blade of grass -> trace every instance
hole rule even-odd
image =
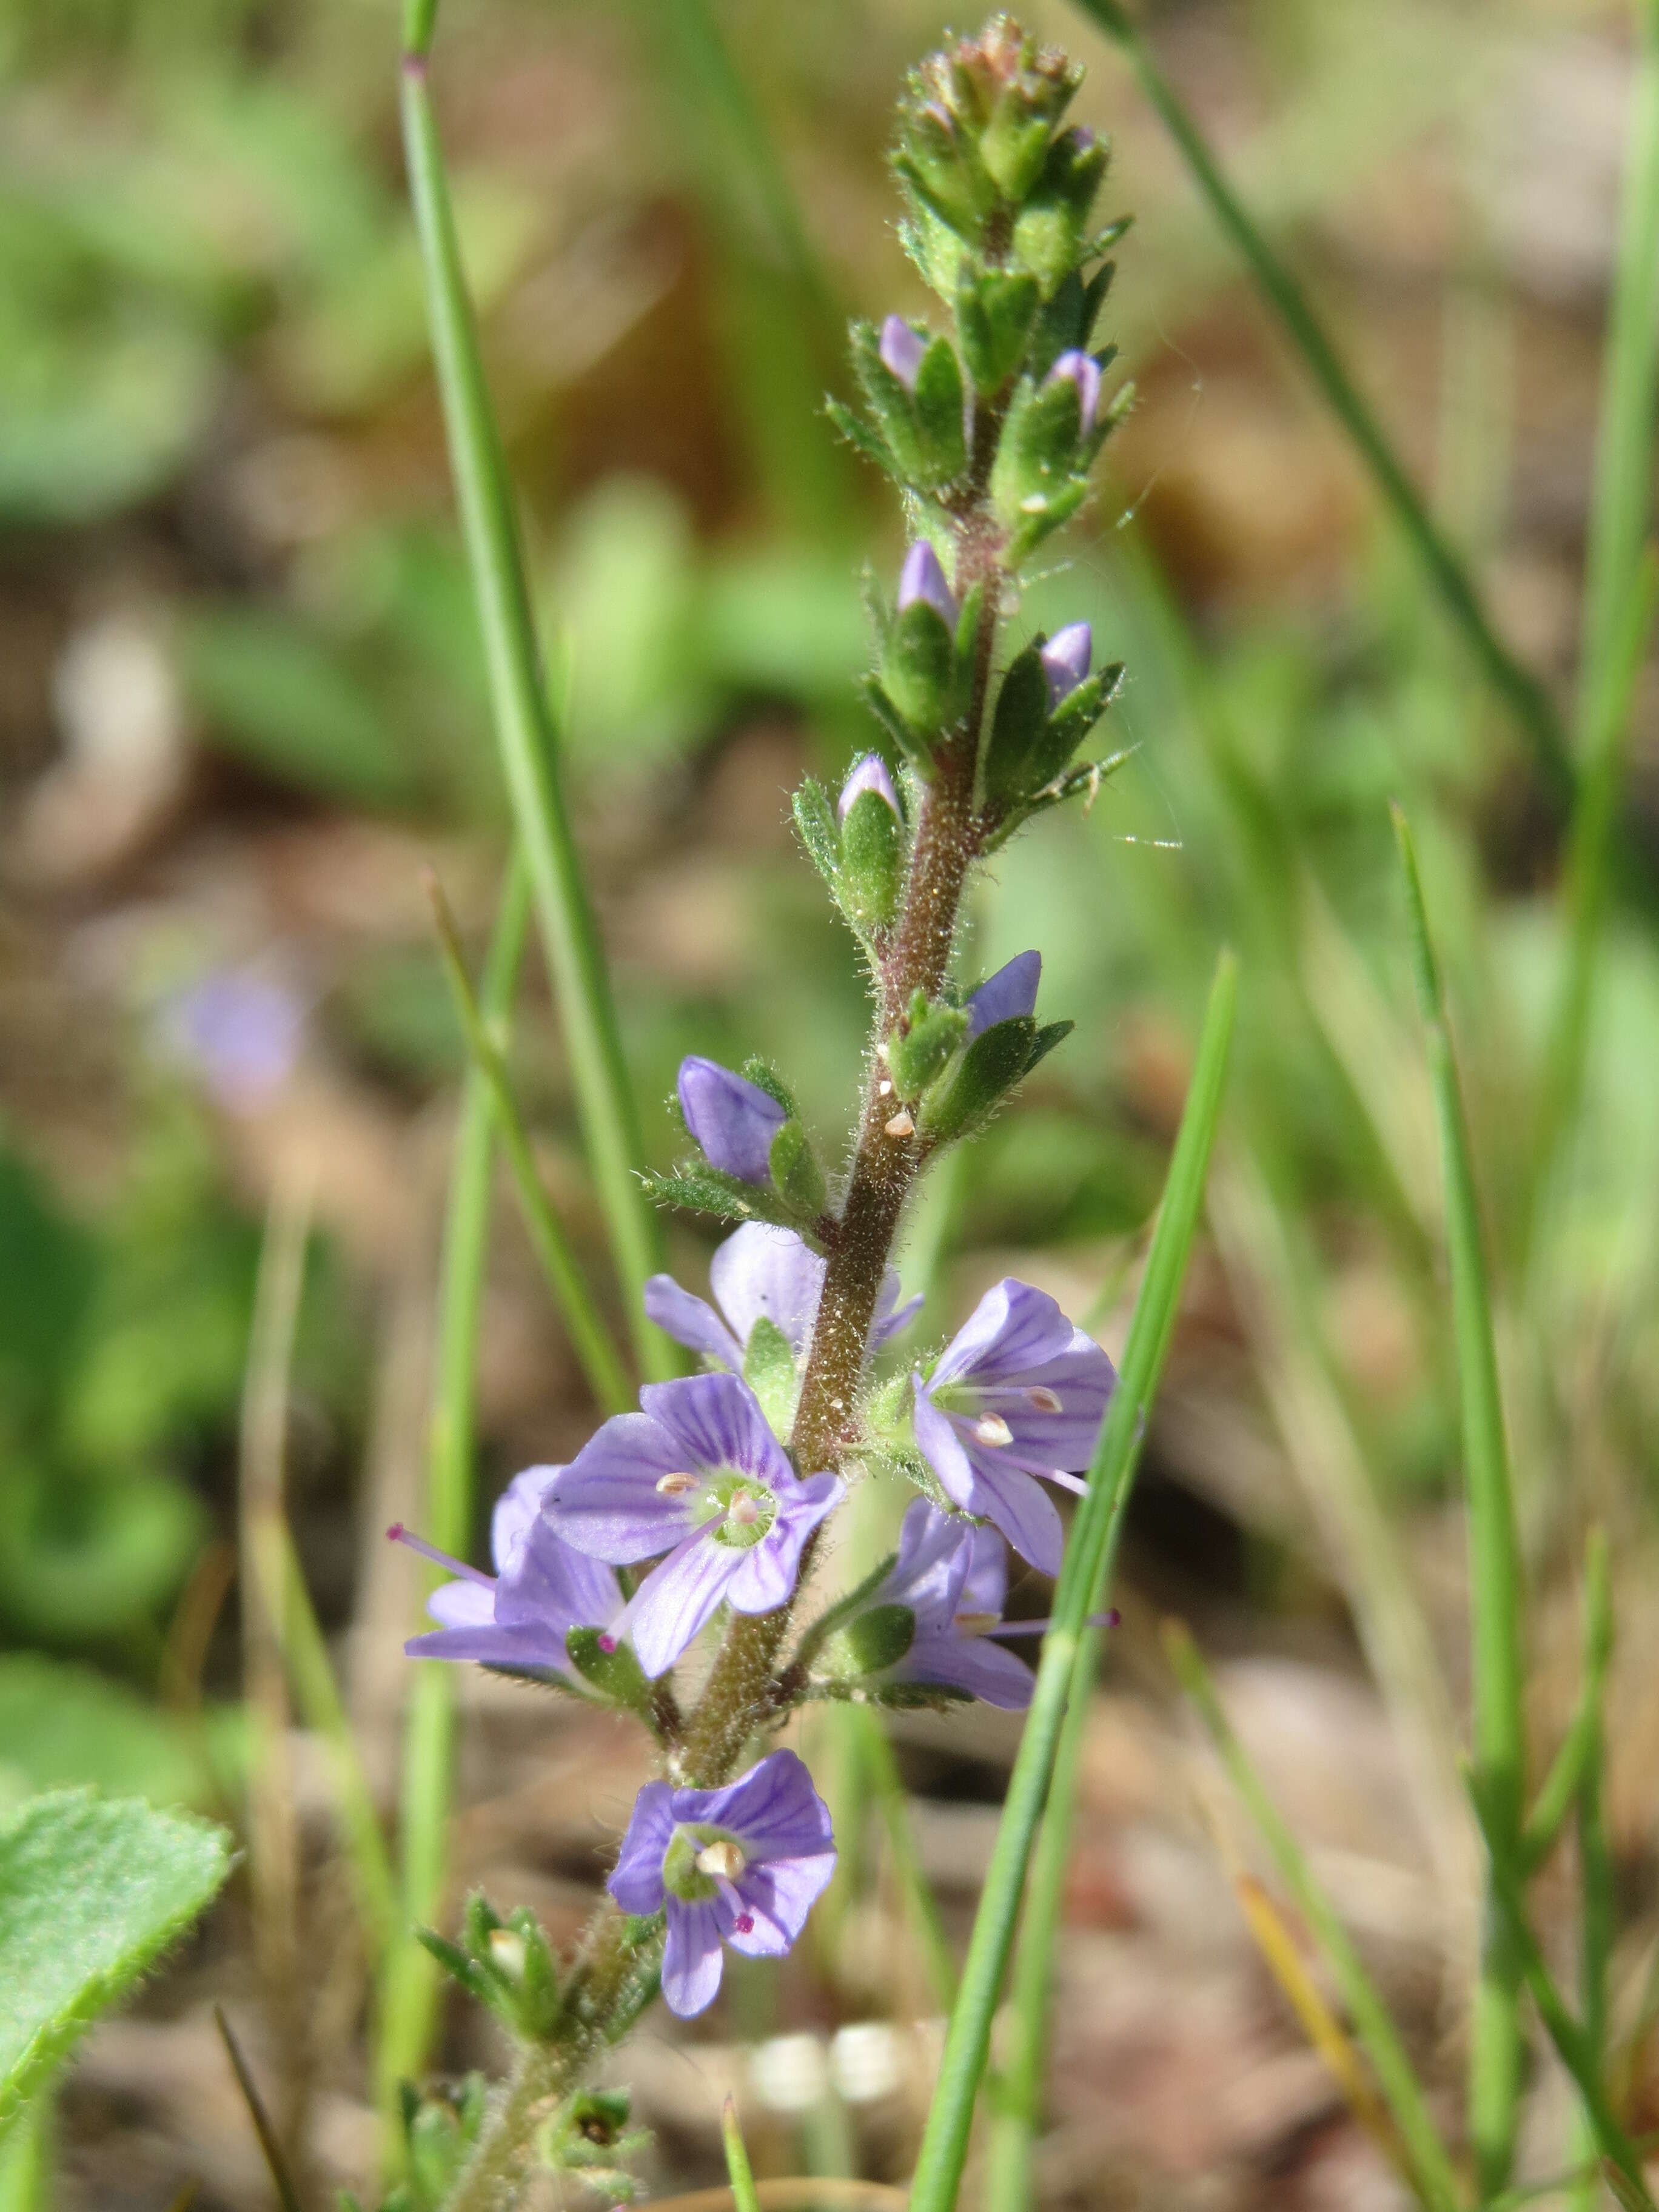
[[[986,2197],[988,2212],[1029,2212],[1036,2198],[1032,2166],[1033,2148],[1041,2124],[1048,2064],[1054,1963],[1073,1838],[1079,1768],[1101,1646],[1101,1631],[1090,1629],[1080,1644],[1056,1753],[1048,1797],[1032,1861],[1010,1989],[1008,2051],[997,2085],[994,2122],[988,2150]]]
[[[659,1223],[639,1181],[644,1145],[604,956],[567,811],[552,714],[542,672],[511,489],[480,356],[429,88],[428,61],[437,0],[410,0],[405,10],[401,104],[410,192],[426,281],[434,358],[463,533],[482,629],[495,732],[520,838],[525,848],[594,1182],[607,1224],[641,1369],[654,1379],[678,1372],[678,1355],[643,1313],[643,1284],[662,1265]]]
[[[281,2142],[245,2057],[221,2005],[213,2006],[214,2021],[251,2120],[282,2212],[301,2212],[301,2199],[288,2166]]]
[[[401,1921],[380,1976],[375,2066],[378,2106],[395,2119],[398,2082],[417,2076],[428,2061],[436,2022],[441,1977],[436,1963],[413,1935],[415,1927],[436,1923],[449,1878],[449,1846],[459,1683],[457,1669],[434,1664],[416,1668],[406,1720],[401,1783]],[[437,1313],[434,1385],[428,1440],[423,1527],[438,1549],[463,1557],[471,1542],[476,1498],[475,1413],[479,1322],[489,1247],[495,1106],[488,1079],[475,1057],[463,1079],[443,1237]],[[530,910],[530,877],[522,847],[517,846],[509,868],[483,972],[479,1015],[488,1036],[502,1038],[507,1030],[522,965]],[[402,2146],[402,2129],[386,2128],[387,2145]]]
[[[1583,1733],[1585,1747],[1576,1790],[1579,1879],[1580,1980],[1587,2054],[1600,2080],[1607,2080],[1609,2017],[1609,1978],[1615,1926],[1614,1879],[1605,1819],[1603,1697],[1613,1641],[1613,1623],[1607,1542],[1602,1531],[1594,1529],[1586,1546],[1583,1640],[1583,1709],[1589,1717]],[[1574,2202],[1581,2212],[1593,2212],[1595,2190],[1592,2182],[1575,2190]],[[1586,2111],[1581,2120],[1581,2148],[1595,2148],[1595,2118]]]
[[[593,1299],[578,1260],[539,1174],[499,1047],[483,1017],[469,977],[453,918],[435,875],[428,872],[427,885],[446,973],[473,1067],[481,1073],[489,1092],[496,1135],[509,1167],[532,1245],[557,1301],[573,1346],[601,1409],[608,1414],[626,1411],[634,1401],[621,1355]]]
[[[1554,1983],[1524,1912],[1524,1904],[1498,1814],[1487,1801],[1478,1776],[1470,1771],[1470,1790],[1494,1866],[1496,1905],[1507,1923],[1513,1948],[1541,2021],[1562,2063],[1579,2090],[1601,2152],[1620,2173],[1642,2212],[1656,2212],[1643,2175],[1639,2154],[1620,2126],[1606,2090],[1589,2035],[1572,2016]]]
[[[942,2013],[948,2015],[956,1998],[957,1974],[938,1903],[923,1867],[908,1810],[908,1800],[890,1740],[878,1716],[866,1707],[849,1707],[861,1729],[863,1759],[875,1787],[895,1871],[897,1875],[910,1925],[925,1964],[933,1992]]]
[[[952,2212],[967,2155],[975,2100],[988,2058],[992,2023],[1011,1948],[1025,1876],[1044,1806],[1088,1615],[1098,1608],[1112,1547],[1175,1327],[1186,1264],[1201,1206],[1204,1182],[1222,1097],[1237,994],[1237,963],[1230,952],[1218,962],[1188,1095],[1113,1399],[1095,1451],[1088,1486],[1070,1536],[1054,1602],[1054,1626],[1044,1640],[1033,1694],[981,1893],[913,2179],[910,2212]]]
[[[1273,250],[1225,179],[1195,122],[1158,66],[1149,46],[1118,0],[1075,0],[1077,6],[1116,44],[1131,63],[1146,98],[1170,132],[1215,218],[1237,250],[1395,515],[1427,575],[1494,690],[1506,702],[1528,739],[1551,791],[1560,799],[1571,797],[1575,770],[1560,717],[1545,689],[1503,642],[1467,569],[1430,514],[1372,410],[1361,395],[1294,276]]]
[[[1593,1530],[1586,1548],[1582,1672],[1579,1697],[1571,1721],[1522,1829],[1524,1863],[1528,1872],[1535,1869],[1550,1851],[1601,1753],[1602,1701],[1612,1645],[1612,1623],[1606,1536]]]
[[[1460,1393],[1469,1546],[1474,1756],[1495,1833],[1511,1863],[1520,1866],[1525,1751],[1520,1570],[1491,1304],[1471,1148],[1444,1000],[1409,826],[1397,805],[1392,813],[1406,890],[1413,968],[1438,1121],[1446,1190],[1446,1227]],[[1469,2129],[1482,2198],[1497,2194],[1509,2181],[1519,2113],[1522,2047],[1519,2002],[1520,1963],[1500,1914],[1489,1909],[1473,2013],[1468,2098]]]
[[[1239,1796],[1263,1838],[1291,1897],[1322,1950],[1341,2000],[1369,2059],[1405,2149],[1418,2194],[1434,2212],[1454,2212],[1462,2201],[1456,2175],[1395,2023],[1332,1905],[1232,1729],[1202,1660],[1185,1628],[1173,1622],[1165,1629],[1166,1647],[1178,1680],[1193,1702]]]
[[[722,2142],[731,2185],[734,2212],[759,2212],[759,2203],[750,2162],[742,2133],[734,2099],[728,2094],[724,2102],[721,2120]]]

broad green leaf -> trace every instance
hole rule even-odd
[[[92,1668],[21,1651],[0,1656],[0,1818],[38,1791],[88,1785],[119,1796],[142,1797],[156,1805],[210,1806],[216,1792],[203,1735],[187,1721]]]
[[[226,1831],[188,1816],[161,1813],[137,1801],[105,1800],[80,1791],[52,1794],[27,1802],[0,1832],[0,2136],[9,2128],[27,2100],[96,2017],[124,1997],[213,1899],[229,1872],[231,1842]]]

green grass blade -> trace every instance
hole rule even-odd
[[[1193,1701],[1236,1788],[1264,1840],[1297,1908],[1319,1944],[1341,1999],[1365,2051],[1406,2150],[1422,2201],[1435,2212],[1455,2212],[1462,2199],[1455,2172],[1395,2023],[1309,1863],[1231,1729],[1196,1647],[1184,1628],[1172,1623],[1165,1636],[1170,1660],[1183,1688]]]
[[[1047,2073],[1054,1960],[1072,1844],[1078,1774],[1101,1644],[1101,1631],[1087,1630],[1079,1646],[1046,1807],[1033,1857],[1010,1990],[1008,2054],[1000,2077],[985,2193],[988,2212],[1030,2212],[1035,2202],[1031,2152],[1042,2119],[1042,2100]]]
[[[988,2054],[991,2027],[1010,1952],[1025,1876],[1045,1802],[1088,1615],[1097,1607],[1116,1526],[1125,1504],[1174,1328],[1188,1251],[1195,1231],[1223,1089],[1237,994],[1237,962],[1224,952],[1212,986],[1200,1049],[1115,1389],[1094,1456],[1088,1488],[1073,1528],[1054,1598],[1054,1626],[1045,1638],[1032,1698],[981,1893],[912,2183],[910,2212],[952,2212],[966,2157],[975,2100]]]
[[[933,1994],[942,2012],[948,2014],[955,2001],[957,1978],[938,1904],[923,1868],[908,1808],[908,1801],[890,1739],[878,1716],[866,1707],[849,1707],[862,1735],[861,1749],[866,1770],[874,1784],[893,1862],[913,1931],[925,1962]]]
[[[1413,840],[1405,817],[1396,806],[1393,817],[1406,887],[1414,970],[1439,1127],[1446,1190],[1446,1224],[1460,1389],[1469,1543],[1474,1756],[1493,1833],[1512,1864],[1520,1865],[1525,1745],[1519,1562],[1491,1304],[1471,1148],[1438,969],[1431,938]],[[1500,1914],[1488,1911],[1486,1945],[1474,2008],[1469,2087],[1469,2130],[1483,2197],[1495,2195],[1509,2180],[1518,2116],[1522,2049],[1519,2002],[1521,1966]]]
[[[594,1300],[571,1243],[546,1191],[510,1083],[501,1050],[478,1007],[451,913],[434,876],[428,884],[444,965],[473,1068],[481,1073],[489,1092],[495,1132],[510,1169],[532,1243],[558,1303],[574,1348],[599,1406],[607,1414],[626,1411],[634,1401],[622,1357]]]
[[[734,2212],[760,2212],[759,2200],[750,2160],[738,2115],[734,2099],[729,2094],[724,2102],[721,2122],[722,2142],[734,2203]]]
[[[644,1148],[636,1104],[624,1060],[609,976],[566,808],[555,730],[539,659],[511,489],[480,357],[428,82],[428,55],[435,5],[413,5],[407,26],[416,36],[404,55],[401,94],[407,169],[427,287],[434,356],[463,533],[481,624],[495,728],[518,828],[526,852],[592,1174],[606,1222],[642,1369],[657,1378],[678,1371],[678,1354],[642,1312],[643,1284],[662,1265],[659,1222],[638,1179]]]
[[[441,1976],[435,1962],[414,1936],[414,1927],[437,1922],[449,1877],[449,1847],[459,1684],[455,1668],[433,1664],[414,1668],[406,1719],[400,1789],[401,1915],[380,1978],[375,2057],[377,2101],[383,2113],[394,2115],[398,2082],[418,2076],[428,2060],[436,2025]],[[443,1237],[437,1312],[435,1365],[422,1531],[441,1550],[464,1556],[472,1538],[476,1498],[475,1410],[479,1318],[488,1253],[493,1159],[494,1102],[483,1070],[473,1060],[463,1081]],[[529,921],[531,879],[521,847],[514,850],[485,965],[478,1012],[489,1035],[501,1038],[507,1030],[521,969]],[[402,2143],[400,2129],[388,2128],[388,2143]]]
[[[1289,267],[1279,258],[1225,179],[1194,120],[1162,72],[1147,43],[1117,0],[1076,0],[1076,3],[1128,57],[1148,100],[1170,133],[1219,226],[1230,237],[1394,514],[1430,580],[1494,690],[1506,702],[1528,739],[1551,790],[1559,798],[1571,797],[1577,779],[1562,720],[1547,691],[1503,642],[1468,571],[1433,520],[1370,407],[1359,392]]]
[[[1606,2081],[1608,2046],[1610,1972],[1616,1924],[1615,1881],[1605,1811],[1603,1699],[1613,1638],[1607,1546],[1602,1530],[1592,1529],[1585,1553],[1581,1706],[1584,1750],[1575,1788],[1578,1855],[1580,1984],[1588,2057],[1600,2079]],[[1587,2109],[1580,2121],[1580,2148],[1595,2148],[1595,2117]],[[1578,2212],[1594,2212],[1595,2184],[1587,2182],[1573,2192]]]
[[[1525,1822],[1522,1838],[1524,1863],[1528,1872],[1535,1869],[1550,1850],[1601,1758],[1603,1695],[1612,1647],[1612,1622],[1607,1542],[1602,1531],[1594,1530],[1586,1547],[1581,1686],[1577,1705],[1556,1757]]]

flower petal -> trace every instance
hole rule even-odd
[[[714,1297],[737,1338],[746,1347],[756,1322],[763,1316],[775,1325],[799,1357],[808,1342],[827,1271],[827,1261],[811,1251],[796,1232],[763,1223],[744,1224],[716,1250],[710,1267],[710,1282]]]
[[[683,1790],[675,1792],[673,1811],[679,1822],[704,1822],[725,1828],[738,1838],[747,1858],[753,1863],[799,1854],[812,1855],[833,1847],[830,1811],[813,1787],[810,1771],[794,1752],[781,1749],[767,1755],[733,1784],[708,1790]]]
[[[1000,1455],[971,1450],[968,1455],[975,1477],[969,1510],[994,1523],[1018,1554],[1051,1577],[1059,1575],[1063,1552],[1063,1527],[1057,1510],[1036,1478],[1003,1462]]]
[[[794,1589],[799,1573],[800,1556],[807,1537],[844,1496],[845,1485],[834,1474],[823,1474],[798,1483],[790,1479],[787,1488],[780,1486],[781,1501],[776,1520],[765,1539],[745,1552],[734,1554],[739,1563],[726,1593],[734,1609],[748,1613],[769,1613],[785,1602]]]
[[[647,1783],[638,1793],[615,1868],[605,1885],[623,1911],[643,1916],[653,1914],[662,1907],[665,1893],[661,1870],[673,1832],[672,1790],[665,1781]]]
[[[766,1090],[707,1058],[693,1055],[682,1061],[678,1081],[678,1097],[686,1127],[714,1168],[760,1186],[770,1182],[769,1151],[774,1138],[788,1116]]]
[[[1001,1536],[993,1528],[977,1528],[973,1530],[969,1563],[955,1609],[973,1614],[991,1615],[1000,1620],[1005,1609],[1007,1583],[1006,1549]]]
[[[951,1379],[997,1381],[1006,1376],[1022,1379],[1071,1351],[1077,1332],[1053,1298],[1032,1286],[1006,1277],[988,1291],[943,1353],[931,1376],[932,1388]]]
[[[543,1515],[556,1534],[573,1547],[615,1564],[630,1564],[668,1550],[690,1525],[688,1504],[657,1489],[663,1476],[689,1470],[675,1438],[647,1413],[626,1413],[607,1419],[571,1463],[544,1502]]]
[[[441,1584],[431,1592],[426,1603],[428,1614],[447,1627],[467,1627],[492,1625],[495,1618],[495,1589],[483,1583],[459,1580]]]
[[[647,1576],[624,1612],[611,1626],[613,1633],[626,1626],[641,1668],[648,1678],[656,1679],[678,1660],[726,1597],[737,1568],[750,1555],[719,1542],[709,1527],[689,1534],[664,1560]]]
[[[495,1593],[495,1614],[501,1626],[519,1630],[544,1625],[562,1647],[564,1635],[572,1626],[606,1626],[620,1611],[623,1600],[612,1567],[562,1541],[546,1519],[538,1519],[532,1527],[509,1571],[502,1575]]]
[[[507,1571],[515,1550],[539,1512],[544,1496],[564,1470],[555,1465],[537,1465],[526,1469],[513,1478],[494,1507],[491,1525],[491,1553],[498,1572]]]
[[[1031,1017],[1035,1010],[1042,962],[1040,951],[1030,951],[1016,957],[979,986],[966,1002],[969,1022],[968,1037],[970,1042],[988,1028],[1006,1019]]]
[[[871,1334],[872,1346],[880,1348],[910,1324],[926,1301],[922,1294],[918,1293],[901,1305],[897,1303],[902,1285],[896,1270],[886,1270],[875,1309]]]
[[[781,1956],[788,1951],[801,1933],[811,1907],[833,1877],[837,1856],[832,1845],[817,1853],[788,1856],[748,1867],[735,1885],[744,1913],[752,1923],[746,1930],[727,1925],[724,1936],[733,1949],[751,1956]]]
[[[962,1589],[973,1559],[973,1540],[977,1533],[969,1523],[939,1509],[927,1498],[917,1497],[906,1510],[894,1569],[872,1595],[872,1604],[897,1603],[908,1607],[916,1617],[916,1634],[926,1634],[931,1628],[945,1629],[962,1603]]]
[[[667,1932],[661,1978],[663,1994],[671,2009],[680,2017],[691,2017],[707,2008],[719,1991],[723,1969],[717,1899],[689,1901],[671,1896],[667,1901]]]
[[[644,1287],[643,1302],[646,1316],[673,1340],[737,1373],[742,1370],[743,1348],[709,1304],[682,1288],[671,1276],[659,1273],[649,1278]]]
[[[738,1376],[721,1374],[684,1378],[643,1387],[640,1400],[645,1413],[678,1455],[675,1463],[681,1469],[736,1470],[775,1489],[793,1480],[789,1463],[757,1399]],[[572,1466],[572,1475],[586,1455],[586,1450]]]
[[[890,1679],[957,1688],[979,1699],[1005,1710],[1022,1711],[1030,1704],[1036,1676],[1012,1654],[978,1636],[963,1636],[949,1629],[926,1638],[918,1637],[905,1656],[891,1669]]]

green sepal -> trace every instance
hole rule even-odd
[[[408,2083],[401,2086],[410,2093],[403,2101],[401,2115],[409,2172],[408,2181],[381,2203],[380,2212],[396,2212],[400,2205],[410,2212],[433,2212],[447,2200],[480,2135],[488,2102],[484,2076],[476,2072],[467,2075],[457,2091],[416,2094]]]
[[[912,401],[926,469],[921,481],[935,487],[951,483],[962,475],[968,463],[964,427],[965,395],[960,364],[949,338],[939,335],[928,345],[918,368]]]
[[[855,929],[866,936],[887,929],[896,913],[903,876],[906,843],[903,826],[881,793],[868,789],[860,792],[849,807],[840,833],[840,866],[835,885],[841,906]]]
[[[988,270],[965,275],[956,297],[957,322],[964,358],[978,392],[988,396],[997,392],[1021,363],[1041,300],[1036,279],[1025,271]]]
[[[763,1314],[753,1324],[744,1353],[743,1376],[779,1439],[787,1442],[793,1427],[800,1382],[792,1346],[777,1325]]]
[[[1046,116],[1033,115],[1013,100],[1003,100],[979,141],[979,154],[984,167],[1006,199],[1016,203],[1024,198],[1042,177],[1049,148],[1051,126]]]
[[[566,1650],[573,1667],[586,1683],[609,1704],[650,1719],[653,1710],[652,1687],[629,1644],[617,1641],[609,1652],[601,1647],[602,1631],[592,1625],[572,1627],[566,1635]]]
[[[888,628],[883,656],[882,679],[885,692],[908,729],[907,750],[914,750],[916,738],[935,738],[948,721],[951,702],[954,657],[952,632],[939,612],[928,600],[917,599],[896,614]]]
[[[945,1079],[929,1091],[918,1118],[921,1133],[939,1142],[957,1139],[987,1119],[1025,1072],[1038,1029],[1031,1017],[1020,1017],[991,1025],[972,1042]]]
[[[1026,368],[1033,380],[1040,383],[1061,354],[1068,350],[1091,350],[1094,332],[1115,274],[1115,264],[1108,261],[1085,283],[1079,271],[1071,271],[1041,311],[1033,329]],[[1115,228],[1120,232],[1127,228],[1127,218]]]
[[[896,483],[905,483],[905,475],[892,451],[878,430],[843,402],[832,398],[825,401],[824,414],[844,441]]]
[[[915,1616],[913,1608],[896,1602],[872,1607],[858,1613],[831,1638],[826,1654],[831,1671],[842,1675],[866,1675],[879,1673],[898,1663],[909,1650],[915,1640]]]
[[[752,1054],[744,1059],[738,1071],[742,1077],[761,1090],[788,1115],[793,1116],[798,1111],[793,1096],[769,1062],[761,1055]]]
[[[807,777],[792,796],[792,811],[805,850],[834,894],[840,895],[841,839],[832,804],[825,789],[815,778]]]
[[[1009,530],[1017,531],[1024,517],[1042,511],[1070,481],[1082,430],[1078,386],[1070,377],[1057,377],[1038,384],[1023,378],[1011,406],[990,482],[990,495],[999,518]]]
[[[1039,1027],[1023,1073],[1024,1076],[1029,1076],[1046,1056],[1074,1030],[1075,1023],[1067,1019]]]
[[[1040,646],[1034,642],[1018,654],[1006,670],[999,692],[982,766],[987,798],[998,804],[1009,804],[1030,794],[1046,779],[1034,770],[1048,726],[1048,680],[1042,661]]]
[[[804,1227],[776,1193],[765,1187],[751,1184],[696,1161],[689,1160],[670,1174],[645,1170],[641,1177],[648,1195],[658,1204],[683,1207],[737,1221],[758,1220],[791,1227]]]
[[[507,1932],[522,1944],[522,1960],[515,1976],[507,1977],[514,1988],[516,2013],[520,2032],[531,2039],[540,2041],[550,2035],[559,2014],[560,2000],[556,1963],[547,1936],[528,1907],[516,1907],[507,1917]]]
[[[966,1035],[969,1018],[964,1012],[945,1004],[931,1005],[920,989],[914,994],[902,1024],[895,1027],[885,1042],[884,1060],[897,1097],[908,1103],[916,1101],[942,1072]]]
[[[1123,664],[1115,663],[1083,680],[1066,698],[1039,733],[1030,757],[1024,781],[1017,796],[1031,799],[1064,774],[1077,747],[1093,727],[1116,690],[1123,675]]]
[[[429,1928],[417,1924],[414,1930],[417,1941],[452,1978],[476,2001],[493,2008],[495,2001],[491,1978],[462,1949]]]
[[[901,479],[913,483],[931,482],[927,451],[915,402],[910,389],[881,360],[879,334],[873,325],[861,321],[852,327],[852,349],[854,371],[878,431],[891,455]]]
[[[1023,562],[1045,538],[1072,519],[1085,503],[1091,491],[1086,476],[1080,476],[1048,495],[1033,495],[1018,527],[1012,532],[1004,558],[1012,566]]]
[[[879,1685],[868,1692],[872,1701],[890,1709],[908,1711],[927,1710],[943,1710],[972,1701],[971,1692],[949,1685],[899,1682]]]
[[[924,778],[930,779],[933,773],[932,746],[916,735],[904,720],[875,676],[867,674],[860,683],[863,696],[884,732]]]
[[[806,1132],[799,1121],[792,1117],[779,1128],[772,1139],[769,1158],[773,1183],[793,1218],[814,1221],[823,1213],[828,1195],[824,1175]]]

